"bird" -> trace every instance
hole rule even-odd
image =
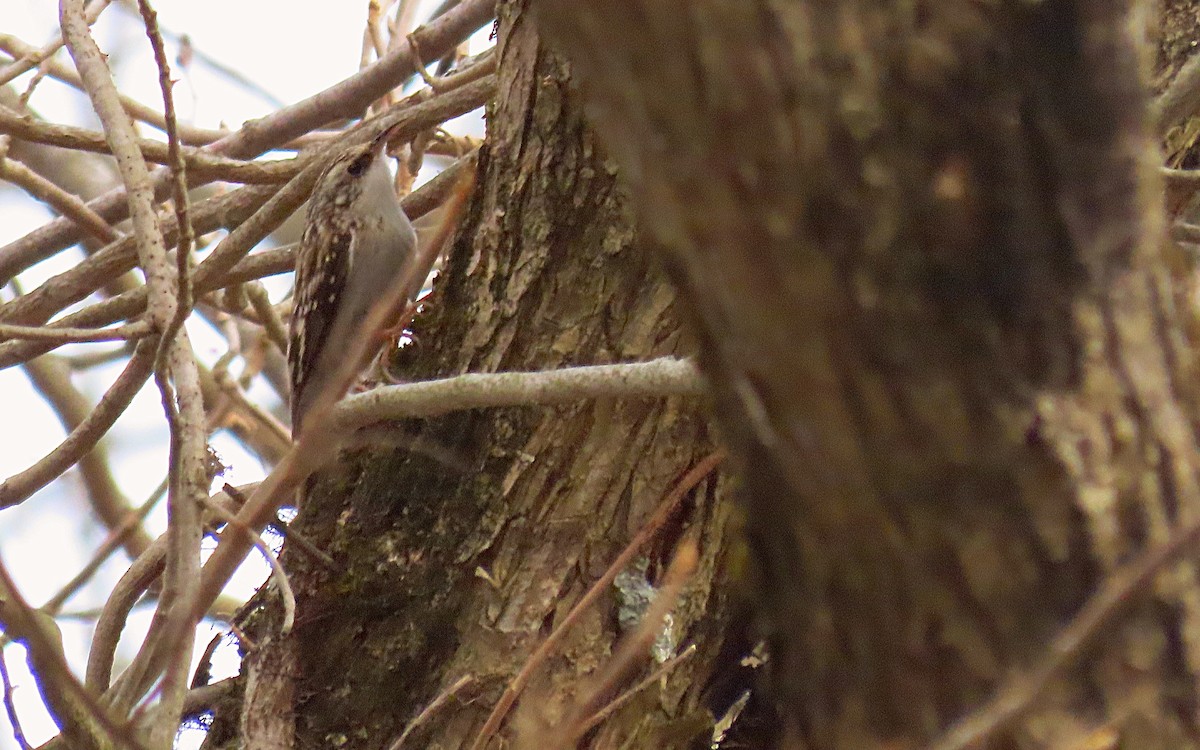
[[[307,210],[305,226],[296,260],[293,310],[289,326],[288,353],[293,437],[300,436],[305,417],[323,391],[334,386],[354,336],[372,335],[362,327],[373,306],[411,273],[417,244],[417,236],[396,195],[385,151],[391,128],[367,143],[350,147],[335,157],[317,180]]]

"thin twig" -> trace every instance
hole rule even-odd
[[[279,633],[286,636],[291,632],[294,622],[296,605],[295,598],[286,573],[275,554],[262,538],[259,533],[239,522],[235,514],[229,512],[216,503],[206,498],[205,505],[220,521],[224,522],[230,533],[244,533],[252,545],[257,549],[267,562],[271,571],[271,576],[279,593],[283,608],[283,617]],[[224,491],[231,496],[235,490],[232,486],[227,484]]]
[[[382,57],[386,51],[382,33],[381,22],[382,10],[378,0],[369,0],[367,18],[363,33],[359,65],[360,70],[367,67],[370,63],[373,55],[377,59]],[[385,106],[390,103],[385,100]]]
[[[30,381],[56,413],[64,430],[72,433],[83,425],[95,411],[92,399],[80,391],[72,381],[71,374],[62,358],[51,355],[28,362],[25,368]],[[113,476],[107,451],[103,445],[93,443],[90,449],[80,455],[75,466],[79,471],[86,491],[86,498],[92,509],[108,529],[115,529],[124,525],[132,512],[130,503]],[[143,529],[137,528],[126,539],[126,549],[131,557],[141,553],[150,543],[150,538]]]
[[[52,56],[42,61],[39,71],[67,85],[83,91],[84,87],[79,75],[67,65]],[[162,115],[146,105],[124,95],[120,95],[120,102],[127,113],[135,119],[161,130],[165,127]],[[189,126],[181,128],[181,133],[188,144],[199,145],[211,143],[229,134],[228,130],[214,130]],[[0,33],[0,49],[12,55],[25,55],[37,50],[11,34]]]
[[[251,184],[278,184],[292,177],[299,171],[295,159],[256,162],[233,159],[213,154],[193,145],[181,148],[183,158],[189,172],[205,176],[206,180],[218,179],[223,181]],[[25,141],[100,154],[110,154],[111,150],[103,133],[74,126],[43,122],[0,105],[0,132]],[[137,138],[136,142],[146,160],[165,165],[171,162],[167,144],[148,138]]]
[[[44,61],[49,59],[61,49],[64,43],[64,38],[61,34],[58,38],[41,48],[22,55],[20,59],[14,61],[0,71],[0,86],[7,84],[24,73],[37,67]],[[95,0],[85,9],[84,16],[86,24],[90,26],[96,22],[103,11],[109,4],[111,0]]]
[[[112,242],[119,238],[120,234],[98,215],[90,209],[84,201],[37,174],[20,162],[10,158],[0,158],[0,179],[4,179],[21,188],[34,198],[46,204],[59,214],[69,217],[94,238],[105,243]]]
[[[121,374],[90,413],[58,446],[28,469],[11,476],[0,483],[0,510],[18,504],[67,471],[92,449],[125,410],[151,374],[153,366],[153,352],[157,345],[156,337],[149,337],[141,340]]]
[[[166,537],[158,537],[143,554],[135,559],[114,586],[104,603],[94,629],[85,672],[85,684],[89,690],[102,693],[110,689],[116,648],[130,612],[136,603],[162,573],[166,551]]]
[[[698,546],[693,539],[686,539],[675,552],[662,583],[652,602],[635,631],[622,640],[589,691],[577,699],[574,707],[567,711],[559,742],[551,742],[552,747],[572,748],[589,728],[589,718],[600,710],[605,697],[612,694],[649,656],[650,649],[663,627],[665,619],[675,606],[684,586],[694,573],[699,560]]]
[[[495,47],[491,47],[472,58],[461,63],[459,69],[453,72],[434,80],[435,86],[431,86],[435,92],[451,90],[495,71],[498,64],[498,57]]]
[[[415,70],[409,45],[400,45],[384,58],[334,86],[261,119],[246,123],[242,129],[211,144],[210,152],[234,158],[250,158],[288,142],[331,121],[360,113],[375,99],[398,85]],[[436,60],[494,17],[494,0],[464,0],[454,8],[418,31],[422,50]],[[73,222],[55,220],[0,249],[0,282],[78,241],[79,237]],[[110,222],[118,222],[125,218],[127,208],[124,190],[117,188],[89,202],[90,208]],[[156,179],[156,188],[166,185],[166,176]]]
[[[402,733],[390,747],[389,750],[402,750],[409,736],[417,729],[422,726],[453,697],[465,688],[474,683],[474,678],[469,675],[462,675],[451,686],[441,692],[428,705],[424,707],[418,715],[406,725]]]
[[[137,252],[147,280],[147,315],[162,333],[155,371],[170,432],[170,449],[167,540],[163,583],[157,608],[143,650],[151,646],[156,630],[168,648],[157,718],[147,733],[152,748],[171,748],[179,722],[186,692],[196,620],[191,617],[198,592],[199,556],[203,527],[200,503],[206,498],[209,480],[205,414],[197,367],[184,323],[192,306],[191,254],[194,235],[189,211],[188,188],[176,125],[169,65],[157,27],[157,17],[147,0],[140,0],[139,7],[158,69],[168,143],[178,241],[173,269],[156,225]],[[132,200],[136,182],[141,183],[146,194],[153,195],[150,177],[136,144],[131,122],[122,117],[116,129],[123,138],[114,137],[113,126],[100,116]],[[142,693],[118,690],[112,704],[120,711],[130,711]],[[137,237],[143,235],[138,223],[142,208],[131,203],[131,213]],[[135,169],[124,164],[124,160],[136,160]],[[94,102],[101,97],[88,86]],[[155,216],[152,204],[144,215]],[[108,104],[119,106],[114,94]],[[80,69],[86,84],[89,75]]]
[[[292,544],[293,548],[331,569],[340,569],[335,560],[303,535],[294,530],[277,512],[275,518],[268,523],[269,528],[280,536],[287,542]],[[239,487],[234,487],[225,483],[223,491],[235,504],[231,507],[239,510],[244,507],[247,501],[246,493],[255,491],[259,483],[253,483]]]
[[[437,90],[437,82],[433,76],[429,73],[425,65],[421,61],[421,55],[419,49],[419,45],[414,34],[409,34],[405,40],[414,50],[414,57],[416,60],[417,73],[428,87],[436,92]]]
[[[293,529],[290,524],[282,519],[278,512],[275,519],[268,524],[269,528],[280,535],[288,543],[293,546],[289,549],[294,549],[318,562],[330,570],[345,570],[330,555],[322,550],[306,537]]]
[[[725,450],[718,450],[708,455],[687,472],[667,493],[655,512],[603,574],[531,655],[507,687],[472,744],[470,750],[483,750],[499,728],[517,698],[526,686],[537,669],[546,661],[574,624],[609,588],[619,573],[626,568],[645,545],[653,538],[672,516],[683,498],[726,458]]]
[[[59,355],[67,363],[72,373],[84,372],[102,366],[115,363],[123,363],[133,351],[133,341],[128,341],[123,346],[105,349],[93,349],[75,354],[75,353]]]
[[[1154,577],[1193,550],[1200,541],[1200,518],[1177,529],[1166,542],[1145,551],[1134,560],[1110,574],[1069,623],[1053,640],[1031,669],[1012,675],[999,686],[988,703],[953,725],[939,738],[927,746],[927,750],[963,750],[974,747],[982,747],[1033,708],[1046,689],[1070,669],[1121,614],[1151,591]]]
[[[62,650],[61,634],[51,618],[32,609],[20,594],[4,564],[0,560],[0,622],[9,636],[25,645],[32,674],[37,681],[46,704],[70,741],[83,750],[115,750],[119,748],[143,750],[139,739],[116,722],[108,710],[72,674]]]
[[[83,261],[46,284],[0,307],[0,318],[28,324],[45,322],[65,305],[83,299],[104,283],[103,279],[129,270],[135,258],[131,238],[127,238]],[[193,211],[198,231],[207,232],[222,226],[245,226],[260,209],[264,211],[274,189],[259,186],[241,189],[227,195],[205,201],[203,211]],[[261,257],[242,258],[228,271],[205,271],[211,258],[200,264],[195,282],[197,295],[201,296],[228,284],[290,270],[294,263],[289,253],[270,251]],[[51,328],[102,326],[140,314],[145,308],[146,289],[139,288],[92,305],[49,324]],[[452,187],[464,170],[474,168],[475,156],[470,154],[401,201],[406,213],[413,220],[444,204]],[[8,367],[52,350],[55,346],[36,342],[10,342],[0,344],[0,368]],[[455,106],[446,106],[444,98],[434,108],[416,110],[422,116],[413,123],[414,132],[424,124],[471,105],[471,100],[450,102]],[[229,253],[234,257],[245,252],[275,227],[272,223],[269,230],[259,226],[254,233],[243,234]],[[173,217],[164,217],[163,227],[168,238],[172,237]],[[491,91],[485,86],[476,92],[480,103]],[[273,215],[261,222],[281,221],[286,210]]]
[[[0,323],[0,339],[13,339],[46,341],[61,344],[88,342],[128,341],[140,339],[151,333],[151,326],[143,320],[110,328],[76,328],[66,327],[54,328],[46,326],[25,326],[14,324]]]
[[[242,416],[263,428],[270,437],[272,451],[279,446],[283,446],[285,451],[291,440],[290,431],[273,415],[257,404],[250,400],[235,379],[226,373],[213,373],[214,380],[223,393]]]
[[[223,63],[196,46],[194,41],[185,33],[180,33],[160,25],[160,31],[164,38],[171,39],[181,47],[177,61],[184,70],[191,68],[193,61],[197,61],[215,73],[259,98],[266,104],[274,108],[283,107],[286,103],[259,83],[250,79],[243,73]],[[133,4],[128,0],[122,0],[124,6]]]
[[[3,701],[14,739],[21,750],[31,750],[31,746],[27,740],[19,718],[14,699],[14,687],[11,681],[3,648],[0,646],[0,678],[3,684]]]
[[[680,652],[664,662],[655,669],[640,682],[616,698],[581,724],[576,733],[576,737],[585,735],[625,705],[637,695],[675,669],[678,665],[694,656],[697,650],[695,644],[690,644]]]
[[[108,536],[93,554],[91,558],[72,579],[62,586],[59,591],[43,604],[39,611],[52,615],[57,614],[61,608],[99,569],[115,551],[125,545],[125,540],[132,534],[140,529],[140,525],[148,514],[168,490],[168,480],[164,479],[141,506],[130,512],[119,526],[111,530]],[[148,543],[142,549],[149,548]]]
[[[389,40],[389,50],[394,49],[401,43],[407,39],[415,24],[416,12],[420,4],[419,0],[399,0],[396,10],[395,19],[391,29],[392,36]]]
[[[256,281],[245,285],[246,296],[256,314],[269,340],[282,352],[287,352],[287,331],[275,308],[271,303],[266,290],[261,284]]]

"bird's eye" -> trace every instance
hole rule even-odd
[[[362,175],[370,164],[374,155],[369,152],[356,157],[348,166],[347,170],[349,174],[356,177]]]

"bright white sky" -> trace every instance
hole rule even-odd
[[[368,3],[298,3],[281,0],[153,0],[174,66],[176,34],[187,33],[196,49],[240,73],[286,104],[297,101],[356,72]],[[78,479],[73,471],[20,506],[0,512],[0,555],[18,580],[25,597],[37,606],[50,597],[83,566],[105,534],[90,516]],[[117,424],[105,443],[118,484],[134,505],[141,504],[166,476],[167,436],[157,393],[151,382]],[[0,479],[25,469],[61,441],[65,432],[18,367],[0,371],[0,402],[5,405],[6,423],[0,431]],[[254,96],[197,60],[187,72],[174,69],[176,107],[182,119],[199,126],[236,125],[274,110],[274,104]],[[99,45],[111,56],[121,91],[160,110],[157,74],[141,22],[122,7],[110,7],[93,30]],[[16,688],[15,700],[27,739],[36,746],[57,733],[25,668],[23,648],[11,645],[4,651]],[[4,0],[0,15],[0,29],[39,47],[56,34],[56,0]],[[84,96],[47,78],[37,89],[30,106],[48,120],[94,127],[98,124]],[[0,246],[45,222],[51,215],[26,197],[0,183]],[[119,553],[103,568],[92,585],[75,596],[65,610],[82,613],[100,607],[107,590],[129,563]],[[221,480],[239,484],[260,479],[264,468],[223,435],[216,435],[212,444],[232,471]],[[92,620],[61,621],[68,658],[82,672]],[[91,370],[75,384],[97,400],[121,369],[121,364]],[[143,606],[132,617],[117,661],[131,657],[150,619],[151,609]],[[221,340],[202,324],[189,326],[198,353],[210,364],[222,352]],[[69,266],[79,255],[45,262],[20,278],[27,290]],[[231,592],[246,596],[266,574],[261,564],[244,575]],[[0,750],[17,748],[5,714],[0,711]],[[151,534],[161,533],[165,522],[161,509],[147,521]],[[203,628],[196,639],[199,652],[219,630]],[[474,53],[488,44],[486,28],[471,41]],[[462,124],[465,131],[482,134],[478,116]],[[194,748],[200,734],[192,732],[181,745]],[[287,290],[286,280],[270,288],[275,296]],[[13,83],[20,92],[29,81],[28,74]],[[58,350],[62,353],[85,351],[79,346]],[[436,3],[428,1],[421,10],[428,13]],[[145,136],[160,137],[146,127]]]

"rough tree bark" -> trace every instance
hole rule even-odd
[[[297,623],[292,639],[296,747],[382,748],[398,736],[407,722],[464,675],[472,681],[424,722],[407,747],[468,747],[509,679],[637,531],[684,471],[714,451],[704,403],[665,399],[474,412],[397,427],[398,443],[353,452],[315,484],[296,521],[297,528],[345,568],[333,572],[289,549],[284,554],[297,595]],[[672,290],[634,234],[612,166],[595,143],[569,90],[570,72],[562,60],[542,47],[523,2],[501,3],[498,28],[500,95],[488,111],[488,135],[468,213],[429,304],[414,326],[417,343],[401,353],[393,369],[412,381],[461,373],[548,369],[576,364],[634,361],[690,351],[679,329]],[[683,538],[699,542],[701,561],[674,616],[682,642],[698,642],[699,652],[644,692],[591,737],[596,747],[682,747],[712,727],[700,699],[729,607],[719,574],[726,556],[726,481],[714,476],[701,483],[647,553],[653,583]],[[502,733],[510,744],[519,727],[530,737],[556,721],[619,640],[615,596],[608,591],[541,671]],[[269,641],[247,659],[247,669],[262,685],[274,681],[281,666]],[[243,708],[242,716],[270,718],[279,712],[279,694],[265,690]]]
[[[718,0],[636,1],[538,0],[539,20],[575,64],[602,135],[629,182],[643,225],[655,236],[695,320],[725,433],[746,471],[747,526],[757,566],[758,604],[772,624],[773,688],[789,724],[784,744],[808,748],[920,747],[989,696],[1004,677],[1045,657],[1045,646],[1110,571],[1200,514],[1195,330],[1178,257],[1161,237],[1161,196],[1130,3],[1110,0],[1050,0],[1028,3]],[[1079,668],[1051,686],[1030,714],[992,738],[993,747],[1073,747],[1102,728],[1116,747],[1200,747],[1196,689],[1200,668],[1200,588],[1190,561],[1165,572],[1132,614],[1111,627]]]

